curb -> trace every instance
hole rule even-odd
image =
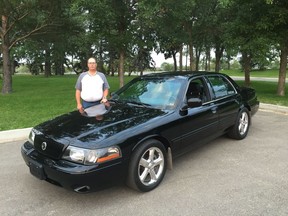
[[[3,143],[18,141],[23,140],[27,140],[29,135],[30,131],[32,128],[26,128],[22,129],[10,130],[4,131],[0,131],[0,144]],[[288,115],[288,107],[283,106],[260,103],[259,110],[261,111],[268,112],[272,112],[281,114]]]
[[[32,128],[26,128],[22,129],[10,130],[4,131],[0,131],[0,143],[4,143],[17,141],[22,140],[27,140],[29,135],[30,131]]]
[[[288,115],[288,107],[284,106],[276,105],[261,103],[260,102],[259,110],[266,112],[272,112],[281,114]]]

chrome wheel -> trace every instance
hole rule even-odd
[[[158,181],[158,180],[162,175],[164,168],[164,157],[162,152],[159,148],[155,147],[151,147],[146,151],[144,153],[141,157],[138,167],[138,175],[140,180],[144,185],[148,186]]]
[[[251,122],[250,121],[251,119],[250,114],[247,108],[243,108],[238,114],[237,118],[234,125],[230,129],[228,132],[228,136],[229,136],[234,139],[240,140],[245,138],[247,136]]]
[[[134,151],[131,158],[129,166],[128,174],[126,182],[128,186],[132,188],[143,192],[147,192],[152,190],[160,184],[164,177],[166,172],[167,164],[167,151],[163,144],[158,140],[153,139],[149,139],[140,144]]]
[[[238,127],[240,135],[244,135],[247,131],[249,124],[249,117],[247,113],[246,112],[242,112],[240,117],[239,120],[239,125]]]

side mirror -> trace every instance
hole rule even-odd
[[[188,107],[191,108],[198,107],[202,106],[202,100],[199,98],[191,98],[187,100]]]
[[[202,100],[199,98],[191,98],[189,99],[185,102],[183,106],[180,110],[180,115],[182,115],[183,116],[188,114],[188,108],[193,108],[202,106]]]

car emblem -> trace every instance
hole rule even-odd
[[[46,150],[47,146],[47,143],[46,142],[42,142],[41,147],[43,151]]]

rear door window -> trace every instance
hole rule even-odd
[[[221,76],[208,76],[208,79],[210,83],[215,97],[214,99],[218,99],[224,97],[235,94],[236,92],[236,91],[232,85],[225,77]]]

